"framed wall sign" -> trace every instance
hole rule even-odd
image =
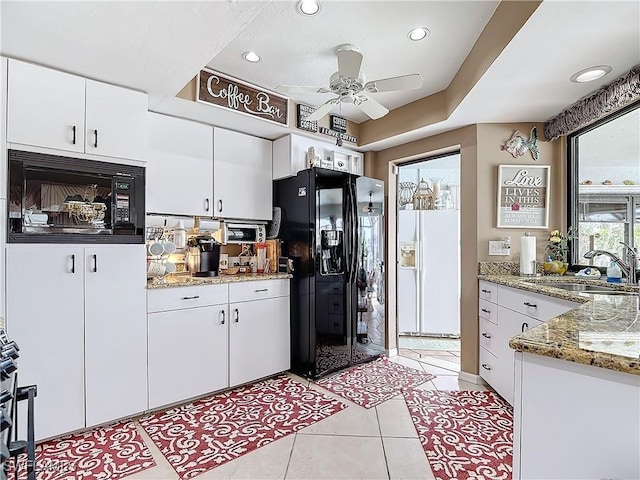
[[[317,121],[311,121],[305,120],[306,117],[314,112],[316,108],[305,104],[297,103],[297,128],[303,130],[315,133],[318,132],[318,128]]]
[[[548,210],[550,187],[550,166],[526,165],[498,165],[497,228],[509,228],[544,229],[548,228]]]
[[[211,70],[203,69],[198,73],[197,100],[201,102],[211,104],[277,123],[288,127],[288,98]]]

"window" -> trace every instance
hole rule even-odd
[[[619,242],[625,242],[631,246],[640,247],[640,101],[573,134],[568,137],[569,182],[568,189],[569,196],[568,215],[570,225],[577,226],[578,238],[572,246],[571,260],[573,264],[606,267],[611,260],[605,255],[598,255],[591,259],[584,258],[584,254],[591,250],[605,250],[623,258],[625,247]]]

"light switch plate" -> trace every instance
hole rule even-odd
[[[510,248],[504,248],[505,242],[501,240],[499,241],[489,241],[489,251],[488,255],[493,256],[506,256],[510,255]]]

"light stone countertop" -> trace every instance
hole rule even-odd
[[[602,280],[592,280],[569,276],[552,276],[528,278],[512,275],[478,275],[479,279],[523,290],[581,303],[574,309],[511,339],[509,343],[510,347],[517,351],[552,357],[632,374],[640,375],[640,316],[638,312],[638,295],[604,295],[570,291],[536,284],[542,282],[582,283],[586,284],[612,286]],[[627,291],[637,292],[639,287],[616,285],[615,289]]]
[[[279,279],[291,279],[293,275],[286,273],[273,273],[269,274],[247,273],[248,274],[221,275],[214,277],[193,277],[183,274],[165,277],[164,281],[150,280],[147,284],[147,289],[154,289],[178,287],[215,284],[219,284],[239,282],[246,282],[262,280]]]

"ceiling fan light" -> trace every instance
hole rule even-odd
[[[430,32],[429,31],[426,27],[417,27],[408,32],[408,38],[413,41],[418,41],[423,39],[427,37],[427,36]]]
[[[612,68],[607,65],[596,66],[587,68],[573,74],[569,79],[573,82],[580,83],[584,83],[596,80],[602,77],[611,72]]]
[[[249,62],[254,63],[260,62],[261,58],[259,55],[254,52],[251,51],[243,53],[243,57],[244,59]]]
[[[314,0],[300,0],[297,5],[297,8],[300,13],[306,16],[311,16],[315,15],[319,13],[321,8],[319,3]]]

